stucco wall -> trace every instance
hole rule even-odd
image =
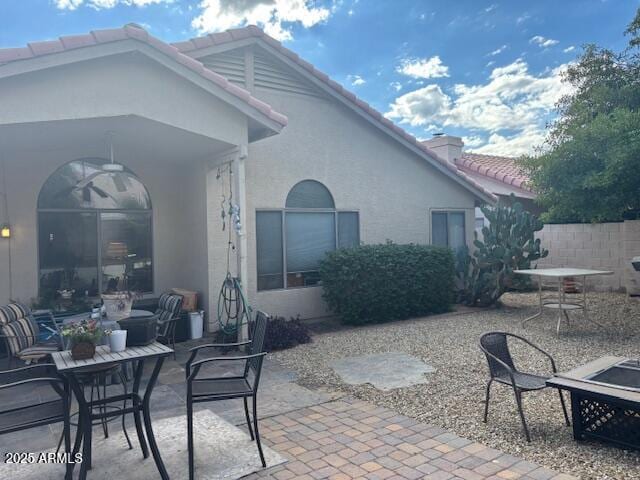
[[[590,284],[600,291],[627,291],[635,294],[640,293],[640,273],[633,271],[630,262],[631,258],[640,254],[640,221],[626,221],[617,223],[585,224],[550,224],[545,226],[538,236],[541,240],[543,247],[549,250],[549,256],[537,262],[539,267],[577,267],[604,270],[611,270],[615,274],[608,276],[598,276],[590,279]]]
[[[183,78],[140,54],[128,54],[88,61],[7,78],[0,79],[0,124],[35,122],[129,115],[137,115],[180,128],[222,140],[234,145],[246,142],[246,117],[237,110],[202,89],[191,84]]]
[[[309,179],[320,181],[331,191],[338,209],[357,210],[360,217],[360,240],[365,243],[384,242],[388,239],[398,243],[430,243],[430,209],[438,208],[461,209],[466,212],[467,239],[472,240],[474,220],[474,198],[472,194],[437,171],[423,160],[400,145],[337,102],[308,96],[256,89],[255,95],[289,117],[289,125],[279,135],[250,145],[247,163],[247,217],[245,221],[248,228],[248,293],[252,305],[273,314],[309,318],[329,315],[321,298],[321,286],[285,290],[257,291],[255,224],[255,209],[283,208],[288,191],[299,181]]]

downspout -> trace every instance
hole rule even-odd
[[[247,229],[246,184],[245,164],[248,153],[248,149],[247,145],[240,145],[238,149],[238,153],[235,160],[235,192],[236,201],[240,211],[240,227],[237,231],[237,270],[242,288],[246,296],[248,296],[248,267],[247,254],[248,250],[247,243]],[[240,333],[241,338],[245,339],[248,338],[248,330],[245,324]]]

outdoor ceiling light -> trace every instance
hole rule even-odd
[[[11,229],[9,224],[5,223],[0,228],[0,237],[5,238],[10,238],[11,236]]]
[[[106,172],[122,172],[124,169],[123,165],[114,162],[113,138],[114,134],[113,132],[107,132],[107,135],[109,143],[110,159],[110,163],[106,163],[101,165],[101,169]]]

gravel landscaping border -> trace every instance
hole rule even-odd
[[[502,308],[486,310],[464,310],[460,312],[366,327],[344,327],[313,335],[313,343],[271,354],[275,359],[300,374],[299,383],[309,387],[341,391],[370,402],[391,408],[402,414],[452,431],[459,435],[550,468],[588,480],[640,480],[640,453],[589,442],[578,443],[573,440],[571,428],[564,425],[557,392],[549,389],[524,394],[524,407],[533,440],[529,445],[524,438],[511,389],[500,385],[493,386],[488,424],[483,424],[484,389],[488,376],[486,361],[477,345],[482,332],[497,330],[509,331],[526,337],[553,355],[560,370],[566,370],[602,356],[611,354],[636,358],[640,356],[640,301],[617,293],[590,293],[590,316],[604,326],[603,330],[588,322],[580,321],[580,313],[569,313],[575,320],[568,331],[558,337],[555,333],[556,314],[549,312],[522,328],[519,322],[536,311],[537,294],[505,294]],[[382,352],[404,352],[419,358],[437,370],[427,375],[428,383],[389,391],[380,391],[370,385],[346,385],[328,366],[335,359]],[[513,353],[519,369],[546,372],[549,368],[546,359],[515,347]]]

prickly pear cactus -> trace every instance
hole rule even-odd
[[[460,251],[457,256],[457,273],[461,286],[460,301],[469,305],[488,306],[496,303],[505,291],[523,287],[527,279],[514,274],[514,270],[531,268],[531,263],[548,255],[548,251],[541,247],[540,240],[535,238],[535,233],[543,228],[543,222],[522,207],[512,195],[510,202],[499,201],[495,207],[487,206],[480,208],[490,224],[482,229],[482,240],[475,232],[474,250],[470,255],[467,249]]]

